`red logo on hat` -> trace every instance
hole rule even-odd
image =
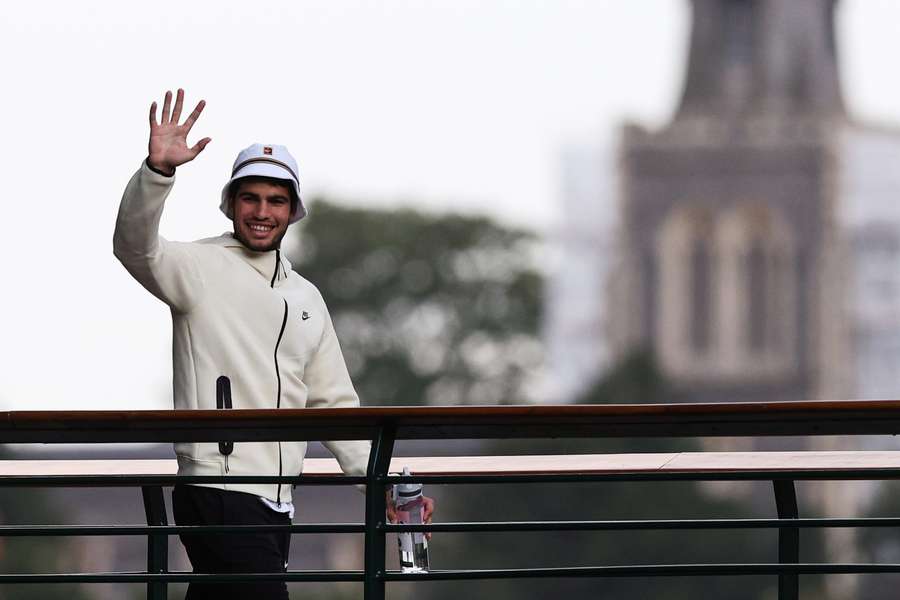
[[[264,156],[265,155],[272,155],[273,151],[272,152],[272,147],[266,146],[263,149]]]

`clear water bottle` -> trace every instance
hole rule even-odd
[[[405,573],[426,572],[429,568],[429,557],[427,541],[424,532],[398,532],[399,559],[401,571]],[[423,524],[424,505],[422,492],[423,486],[419,483],[403,483],[393,486],[393,497],[396,508],[398,524]],[[410,472],[408,467],[404,467],[402,476],[409,476]]]

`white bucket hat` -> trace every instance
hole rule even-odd
[[[233,219],[233,212],[230,205],[228,194],[231,183],[238,179],[250,176],[261,176],[290,181],[296,194],[297,202],[290,217],[290,223],[294,223],[306,216],[307,211],[302,201],[300,194],[297,162],[284,145],[266,145],[257,143],[246,148],[239,153],[234,163],[230,180],[225,185],[222,192],[220,209],[229,219]]]

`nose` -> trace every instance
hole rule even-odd
[[[254,209],[253,216],[258,219],[266,219],[269,215],[271,210],[268,202],[264,199],[254,205]]]

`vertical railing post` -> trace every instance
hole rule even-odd
[[[795,488],[793,480],[774,480],[773,482],[778,519],[799,518],[799,514]],[[778,554],[779,564],[799,564],[799,527],[780,527],[778,531]],[[799,575],[795,573],[783,573],[779,575],[778,600],[797,600],[799,596]]]
[[[381,425],[371,447],[367,471],[365,525],[364,582],[364,600],[385,600],[385,582],[383,578],[385,570],[385,537],[384,525],[386,510],[386,489],[383,479],[388,474],[396,432],[393,425]]]
[[[163,526],[167,525],[166,509],[161,486],[142,486],[142,492],[147,524],[151,526]],[[147,573],[165,573],[168,569],[167,553],[168,541],[168,536],[164,534],[156,534],[150,533],[148,537],[147,546]],[[147,600],[167,600],[167,582],[147,582]]]

